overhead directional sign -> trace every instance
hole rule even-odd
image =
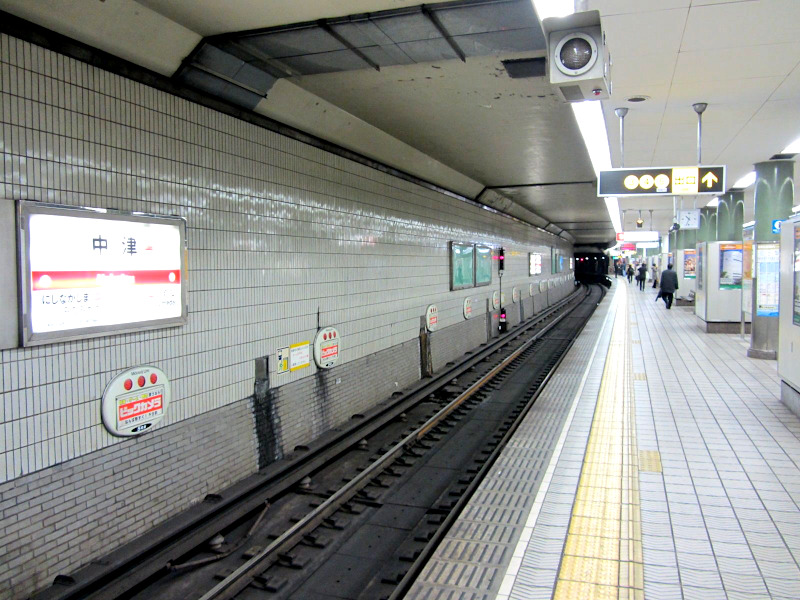
[[[660,167],[628,169],[616,169],[600,172],[598,183],[598,197],[617,196],[666,195],[699,195],[703,194],[718,195],[726,190],[726,166],[693,166],[691,167]]]

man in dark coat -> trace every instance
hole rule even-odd
[[[667,309],[670,309],[672,304],[674,292],[678,290],[678,281],[677,274],[672,269],[673,265],[669,263],[667,269],[661,273],[660,282],[660,294],[664,299]]]
[[[645,263],[641,263],[637,270],[637,274],[636,277],[640,291],[644,291],[645,284],[647,272],[647,268]]]

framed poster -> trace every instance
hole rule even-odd
[[[451,289],[455,290],[474,287],[475,264],[474,259],[475,251],[473,244],[450,242]]]
[[[187,322],[186,254],[186,222],[181,218],[70,207],[34,202],[20,202],[18,206],[18,241],[19,245],[22,318],[22,343],[27,346],[181,325]]]
[[[696,252],[694,249],[688,249],[684,251],[684,278],[689,279],[696,279],[696,259],[697,261]]]
[[[720,244],[720,270],[719,289],[740,289],[742,284],[743,262],[743,254],[742,243],[737,244]]]
[[[475,245],[475,286],[483,286],[491,284],[492,278],[492,251],[491,247],[482,245]]]
[[[756,296],[757,305],[756,310],[756,316],[777,317],[779,313],[779,273],[780,243],[762,243],[757,245],[756,256],[757,291]]]
[[[537,253],[529,253],[529,275],[540,275],[542,272],[542,255]]]
[[[793,273],[794,277],[793,286],[793,324],[800,326],[800,223],[794,226],[794,268]]]

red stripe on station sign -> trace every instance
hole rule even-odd
[[[107,284],[113,285],[115,279],[123,277],[132,278],[135,285],[156,284],[181,284],[181,272],[179,268],[172,270],[145,270],[123,271],[35,271],[31,272],[32,286],[33,291],[41,291],[59,289],[90,288],[97,288]]]

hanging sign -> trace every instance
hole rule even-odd
[[[317,366],[324,369],[332,368],[338,362],[340,354],[340,335],[337,329],[333,327],[326,327],[318,330],[314,343],[314,359]]]
[[[426,310],[426,326],[427,330],[431,332],[435,331],[438,327],[438,308],[434,305],[429,305]]]
[[[598,196],[668,195],[685,195],[720,194],[725,191],[726,166],[692,166],[690,167],[660,167],[625,169],[614,169],[600,172],[598,180]]]
[[[118,375],[108,384],[103,394],[101,405],[102,420],[105,427],[113,436],[124,437],[138,435],[151,429],[163,418],[171,398],[171,387],[166,374],[160,369],[150,366],[140,366],[129,369]]]

